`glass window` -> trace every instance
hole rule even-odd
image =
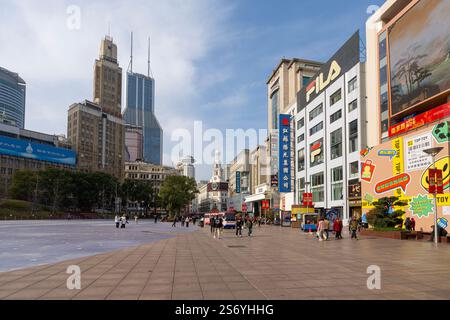
[[[310,144],[310,166],[313,167],[322,163],[323,163],[324,159],[323,144],[323,138],[321,138]]]
[[[336,103],[341,100],[341,89],[338,89],[337,91],[330,96],[330,105],[334,105]]]
[[[297,139],[297,143],[299,143],[303,141],[304,141],[304,134],[302,134],[298,136]]]
[[[305,166],[304,151],[304,149],[300,149],[299,151],[298,149],[297,163],[298,161],[298,170],[299,172],[303,170],[304,170]]]
[[[310,135],[312,135],[318,132],[323,129],[323,122],[321,122],[311,128],[310,131]]]
[[[334,168],[331,170],[331,174],[332,182],[339,182],[343,180],[343,167],[341,166],[339,167]]]
[[[350,162],[349,167],[350,177],[353,177],[358,176],[359,170],[359,165],[358,161],[356,161],[351,163]]]
[[[308,84],[311,78],[310,76],[302,76],[302,85],[305,86]]]
[[[350,112],[356,109],[357,109],[358,106],[357,99],[353,100],[353,101],[349,103],[348,110]]]
[[[318,173],[313,175],[311,175],[311,191],[313,194],[313,202],[320,202],[324,201],[324,176],[323,171],[322,173]]]
[[[331,133],[330,135],[331,151],[331,159],[335,159],[338,158],[342,156],[342,128],[339,128]]]
[[[301,119],[297,121],[297,129],[301,129],[304,125],[304,118],[301,118]]]
[[[358,150],[358,126],[357,121],[356,119],[349,123],[349,151],[350,153],[354,152]]]
[[[382,133],[387,132],[388,130],[388,121],[387,119],[381,122],[381,129]]]
[[[353,91],[357,88],[357,78],[355,75],[355,77],[351,79],[348,83],[348,93],[352,92]]]
[[[382,113],[388,110],[388,94],[389,93],[385,92],[381,94],[381,113]]]
[[[272,129],[278,129],[278,114],[279,116],[278,107],[278,97],[279,93],[278,90],[273,93],[271,98],[272,112]]]
[[[337,111],[331,115],[330,116],[330,124],[336,121],[342,117],[342,111],[341,109]]]
[[[320,105],[314,108],[309,114],[309,120],[311,120],[318,116],[319,115],[323,112],[323,106],[321,103]]]

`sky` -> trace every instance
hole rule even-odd
[[[281,58],[301,58],[325,62],[359,28],[364,36],[365,22],[376,7],[382,4],[383,0],[167,0],[111,0],[107,1],[65,0],[0,0],[2,9],[0,13],[0,66],[18,73],[27,82],[25,128],[51,134],[67,134],[67,110],[72,103],[93,99],[93,65],[98,56],[100,42],[109,31],[118,47],[118,59],[123,71],[122,109],[125,109],[125,75],[130,59],[130,31],[134,32],[133,71],[146,74],[147,70],[147,38],[151,37],[151,70],[156,82],[155,104],[156,114],[164,130],[164,164],[172,165],[179,153],[173,151],[180,141],[172,136],[181,130],[193,133],[194,121],[201,121],[203,130],[216,129],[225,134],[226,129],[267,129],[267,79]],[[197,159],[196,180],[209,180],[212,174],[211,166]],[[230,153],[221,157],[224,162],[236,156]],[[203,147],[209,144],[205,141]]]

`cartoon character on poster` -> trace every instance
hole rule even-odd
[[[362,165],[361,171],[361,179],[365,181],[370,183],[372,179],[375,170],[375,166],[376,165],[372,164],[372,160],[367,159]]]

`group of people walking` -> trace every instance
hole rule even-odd
[[[195,226],[195,224],[196,218],[186,217],[176,217],[175,215],[172,225],[172,227],[176,227],[177,222],[180,221],[181,221],[181,226],[184,227],[184,226],[189,227],[189,223],[192,221]]]
[[[244,227],[244,225],[247,229],[249,238],[252,235],[253,231],[253,227],[254,221],[248,215],[244,218],[240,217],[242,216],[237,217],[236,222],[236,236],[238,237],[242,237],[242,230]],[[259,221],[259,227],[260,225],[260,219]]]
[[[115,216],[115,222],[116,228],[125,228],[126,224],[130,223],[128,221],[129,217],[127,215],[123,214],[121,217],[118,215]],[[137,220],[136,218],[136,222],[137,224]]]
[[[317,226],[317,237],[319,241],[325,241],[330,239],[329,231],[332,230],[335,235],[335,239],[338,240],[343,239],[342,235],[343,227],[343,222],[338,216],[334,221],[331,229],[330,221],[325,217],[319,219]],[[358,240],[357,234],[359,226],[358,220],[353,216],[349,222],[349,230],[351,234],[351,239],[355,239]]]

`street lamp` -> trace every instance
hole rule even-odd
[[[434,203],[434,208],[435,212],[434,219],[434,243],[437,244],[439,239],[438,238],[439,234],[438,231],[437,218],[438,214],[437,207],[437,202],[436,198],[437,188],[435,188],[433,193]],[[432,169],[435,169],[435,156],[444,148],[442,147],[432,147],[434,148],[429,148],[422,151],[432,157]],[[430,183],[430,176],[429,178],[428,177]]]

